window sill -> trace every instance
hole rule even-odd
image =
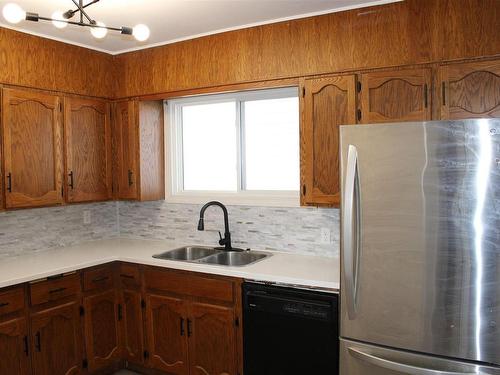
[[[298,193],[293,195],[256,195],[216,193],[185,193],[166,196],[165,201],[169,203],[198,204],[203,204],[209,201],[216,200],[221,202],[226,205],[256,206],[275,207],[300,207],[300,198]]]

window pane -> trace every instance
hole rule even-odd
[[[298,97],[290,98],[250,101],[244,102],[244,127],[245,137],[244,141],[245,161],[245,190],[299,190],[299,175],[300,171],[299,162],[299,106]]]
[[[184,190],[208,190],[231,191],[237,190],[237,161],[236,138],[236,102],[219,103],[187,106],[182,107],[183,164],[184,184]]]

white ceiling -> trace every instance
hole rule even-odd
[[[116,32],[110,32],[104,39],[98,40],[92,37],[88,29],[71,25],[61,30],[56,28],[49,22],[34,22],[24,21],[14,26],[9,23],[0,15],[0,25],[9,28],[62,41],[113,54],[165,44],[230,30],[262,24],[356,8],[393,2],[402,0],[102,0],[86,9],[89,15],[98,21],[102,21],[108,26],[118,27],[125,26],[132,27],[140,23],[148,25],[151,31],[151,38],[142,44],[129,36],[123,36]],[[11,1],[19,4],[25,11],[39,13],[40,16],[50,17],[55,10],[65,11],[74,8],[72,0],[0,0],[0,8]],[[85,0],[85,4],[92,0]]]

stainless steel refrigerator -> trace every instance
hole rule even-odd
[[[341,334],[340,375],[394,375],[398,374],[435,375],[500,374],[500,119],[478,119],[474,120],[341,126],[342,203],[341,254]]]

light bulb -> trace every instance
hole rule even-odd
[[[105,27],[104,29],[105,25],[103,22],[97,21],[96,24],[97,25],[102,27],[91,27],[91,33],[95,38],[100,39],[104,38],[107,34],[107,30]]]
[[[57,28],[61,29],[65,28],[68,24],[66,22],[62,22],[64,19],[62,12],[58,11],[57,11],[52,14],[52,20],[53,18],[52,24]]]
[[[133,35],[137,41],[145,41],[149,38],[150,34],[150,30],[149,29],[146,25],[142,24],[137,24],[133,29]]]
[[[17,4],[13,3],[9,3],[4,6],[3,11],[3,16],[8,22],[16,24],[20,22],[26,18],[26,12]]]

